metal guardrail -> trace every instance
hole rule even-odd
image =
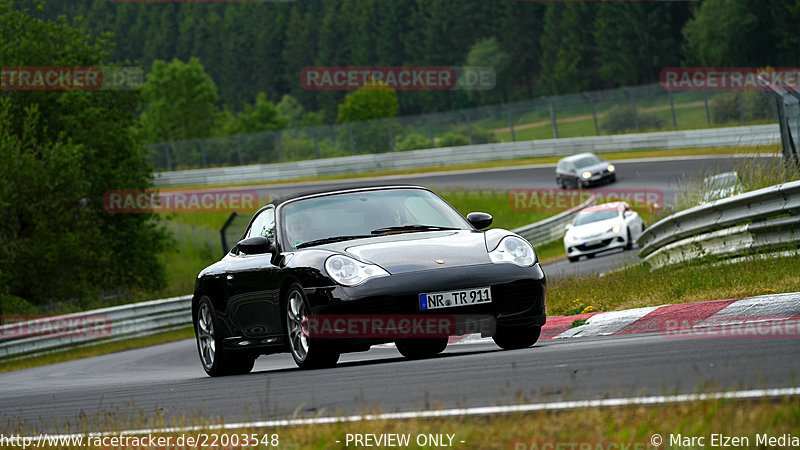
[[[782,142],[779,125],[765,125],[664,132],[539,140],[383,153],[270,164],[263,164],[155,173],[155,186],[207,185],[273,181],[380,170],[397,170],[532,157],[566,155],[583,152],[615,152],[648,149],[670,149],[733,146],[769,145]]]
[[[597,196],[593,194],[587,201],[569,210],[563,212],[557,215],[523,227],[512,230],[514,232],[525,238],[535,246],[545,244],[561,238],[566,234],[566,225],[571,222],[576,214],[581,210],[594,204]]]
[[[797,216],[800,212],[800,181],[794,181],[719,200],[682,211],[661,220],[647,229],[637,241],[642,248],[639,255],[654,267],[658,267],[708,256],[729,257],[760,251],[776,250],[800,244],[800,220]]]
[[[191,295],[183,296],[119,306],[60,316],[44,317],[30,321],[3,325],[0,329],[0,360],[39,355],[57,351],[67,350],[83,346],[139,337],[187,327],[191,324]]]

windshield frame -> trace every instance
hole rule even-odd
[[[469,221],[457,210],[444,199],[436,193],[429,189],[419,186],[380,186],[382,187],[336,190],[302,196],[288,200],[279,204],[276,209],[276,236],[281,249],[285,252],[289,252],[315,248],[316,246],[297,248],[289,241],[287,234],[284,207],[299,202],[323,197],[327,197],[350,194],[357,194],[362,193],[367,194],[379,191],[399,191],[403,190],[418,191],[423,191],[439,199],[446,207],[450,211],[459,219],[462,225],[458,230],[467,230],[474,231],[475,229]],[[368,239],[374,237],[386,236],[383,234],[375,234],[368,237],[360,237],[357,239]]]

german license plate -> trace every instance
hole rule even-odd
[[[491,290],[488,286],[487,287],[429,293],[423,293],[419,295],[420,310],[426,310],[446,308],[479,304],[487,303],[491,303]]]

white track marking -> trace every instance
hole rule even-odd
[[[593,400],[553,402],[502,406],[493,406],[376,414],[308,418],[258,421],[198,426],[127,430],[112,432],[67,434],[58,436],[50,435],[50,439],[63,437],[88,436],[114,436],[183,433],[202,431],[213,431],[284,427],[367,421],[400,420],[423,418],[474,416],[557,410],[568,410],[582,408],[615,407],[633,405],[661,405],[665,404],[723,399],[736,400],[783,397],[800,395],[800,387],[785,388],[759,389],[701,394],[687,394],[629,397]],[[33,441],[38,442],[40,437],[32,436]]]

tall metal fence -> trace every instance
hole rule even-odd
[[[183,141],[165,142],[151,145],[150,159],[157,169],[169,171],[187,169],[261,164],[420,149],[559,138],[618,134],[637,131],[678,130],[765,123],[774,123],[778,116],[774,101],[764,92],[690,92],[674,93],[663,90],[658,83],[642,86],[586,92],[447,112],[343,124],[289,129],[277,131]]]

